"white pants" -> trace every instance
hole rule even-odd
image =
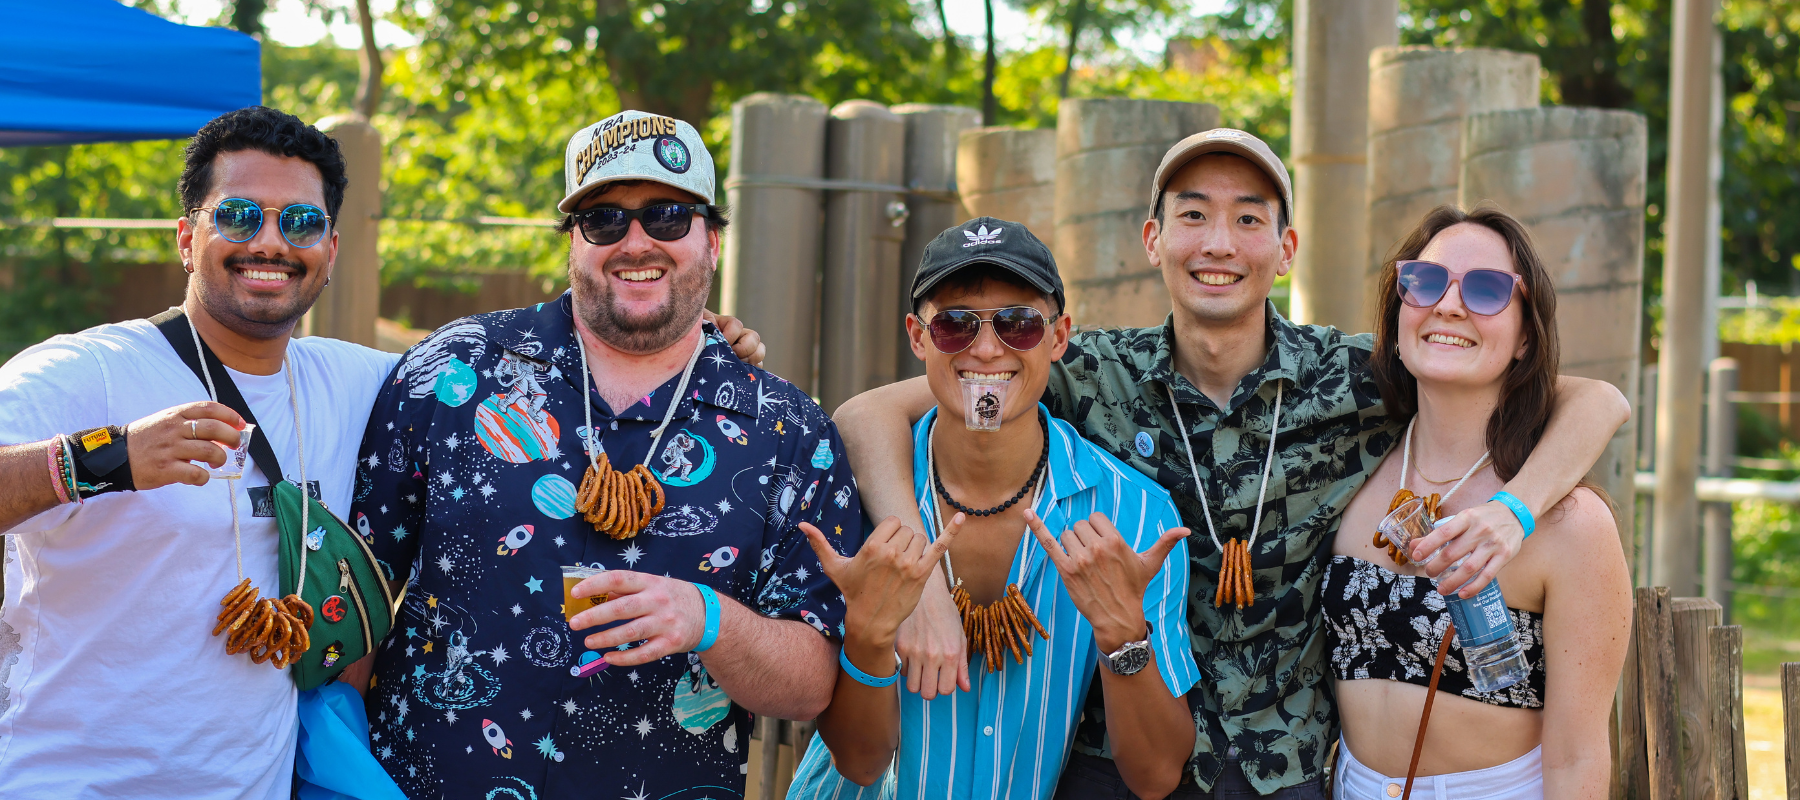
[[[1541,746],[1512,761],[1487,769],[1415,778],[1411,797],[1415,800],[1543,800]],[[1356,760],[1345,742],[1340,740],[1334,785],[1334,800],[1394,800],[1402,795],[1406,777],[1384,776]]]

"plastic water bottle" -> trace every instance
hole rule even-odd
[[[1472,684],[1478,692],[1491,692],[1506,688],[1525,680],[1529,674],[1529,665],[1497,579],[1490,582],[1472,598],[1464,599],[1453,593],[1444,597],[1454,625],[1458,642],[1463,652],[1463,662]],[[1413,539],[1424,535],[1426,518],[1422,502],[1415,499],[1403,504],[1382,521],[1379,528],[1389,541],[1403,548]],[[1447,522],[1453,517],[1446,517],[1431,523],[1432,529]],[[1460,558],[1447,572],[1461,565]],[[1434,552],[1427,562],[1438,554]]]

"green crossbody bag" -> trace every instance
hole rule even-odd
[[[291,664],[290,671],[299,689],[305,691],[330,681],[349,665],[369,654],[387,635],[392,625],[395,603],[380,566],[365,541],[315,499],[305,498],[296,483],[282,480],[274,485],[273,496],[279,533],[280,585],[281,596],[297,592],[315,611],[310,633],[310,650]]]

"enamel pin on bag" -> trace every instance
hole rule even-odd
[[[260,425],[251,432],[250,453],[261,472],[272,479],[270,490],[277,520],[280,591],[280,607],[294,613],[274,622],[278,625],[306,625],[300,635],[285,637],[283,646],[263,648],[261,661],[278,651],[277,668],[286,667],[301,692],[331,681],[350,664],[370,653],[391,629],[396,606],[381,566],[363,539],[300,487],[306,483],[305,450],[292,363],[286,364],[300,463],[300,485],[288,480]],[[255,416],[218,358],[200,341],[184,313],[174,308],[150,319],[218,401],[235,411],[250,425],[256,425]],[[252,592],[243,581],[226,599]]]

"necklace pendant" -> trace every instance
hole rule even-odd
[[[1254,584],[1247,542],[1234,538],[1224,544],[1218,583],[1215,593],[1214,608],[1232,604],[1240,610],[1249,605],[1253,605],[1255,599]]]
[[[666,497],[659,481],[647,466],[640,464],[623,473],[612,469],[607,454],[602,454],[599,459],[591,464],[578,491],[576,508],[594,528],[616,540],[632,538],[642,531],[663,508]]]

